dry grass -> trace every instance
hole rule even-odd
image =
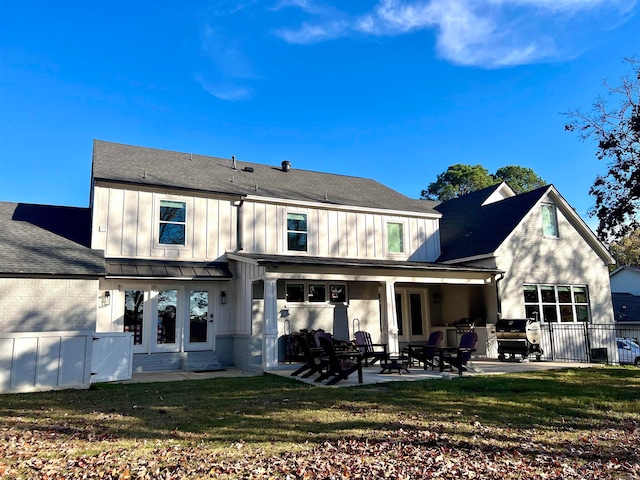
[[[82,478],[183,478],[206,478],[215,475],[243,478],[284,478],[290,469],[292,477],[322,478],[335,464],[336,449],[344,451],[344,464],[360,459],[358,465],[349,466],[349,477],[359,468],[371,474],[374,462],[364,460],[370,450],[386,466],[397,464],[389,478],[405,478],[417,454],[398,463],[398,453],[385,459],[386,453],[411,451],[428,452],[446,462],[463,462],[484,477],[515,464],[513,460],[503,461],[514,453],[532,469],[527,478],[571,478],[571,471],[578,472],[574,478],[589,478],[590,465],[613,464],[593,478],[638,478],[638,444],[640,440],[640,369],[609,367],[456,379],[451,381],[396,382],[336,389],[321,388],[274,376],[150,384],[98,385],[87,391],[66,391],[0,396],[0,478]],[[563,460],[565,466],[558,475],[539,458]],[[495,466],[471,465],[473,457],[496,456]],[[325,470],[304,476],[320,465],[326,456]],[[346,477],[345,469],[333,473],[335,479]],[[479,468],[490,468],[483,475]]]

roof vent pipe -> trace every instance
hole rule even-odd
[[[291,166],[291,162],[287,160],[284,160],[281,164],[283,173],[284,172],[288,172],[290,170]]]
[[[236,158],[235,155],[232,155],[231,160],[232,158],[232,169],[236,170],[237,168],[236,162]]]

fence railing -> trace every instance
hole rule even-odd
[[[541,324],[542,335],[541,346],[544,352],[543,359],[557,361],[596,363],[619,364],[621,360],[618,354],[617,338],[623,338],[640,339],[640,323],[618,324],[557,323],[556,323]]]

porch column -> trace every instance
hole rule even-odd
[[[395,288],[394,282],[390,281],[385,281],[385,315],[387,327],[387,339],[389,354],[399,354],[398,329],[396,310]]]
[[[263,352],[262,356],[263,360],[263,367],[266,369],[275,368],[278,364],[278,356],[277,339],[278,335],[277,316],[277,279],[264,279],[264,310],[263,341]]]

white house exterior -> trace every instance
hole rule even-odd
[[[90,209],[80,209],[86,220],[68,222],[66,232],[59,229],[52,214],[49,223],[15,214],[28,208],[22,204],[0,204],[4,220],[0,230],[0,332],[6,336],[68,330],[95,333],[95,338],[130,339],[133,365],[118,359],[119,350],[101,363],[117,363],[120,371],[209,370],[231,365],[258,370],[274,368],[285,359],[287,335],[300,331],[323,329],[346,341],[357,329],[370,331],[375,341],[388,342],[390,352],[398,352],[407,342],[425,340],[433,330],[443,330],[447,344],[456,346],[460,333],[453,324],[473,322],[480,336],[478,355],[496,356],[494,324],[498,318],[536,317],[545,325],[611,323],[612,313],[607,266],[614,260],[552,185],[518,196],[504,183],[442,204],[411,199],[370,179],[299,170],[286,161],[276,166],[105,142],[94,141]],[[34,257],[47,268],[27,269]],[[17,365],[15,353],[1,361]],[[35,250],[30,244],[31,238],[39,238]],[[61,207],[38,206],[41,211]]]

